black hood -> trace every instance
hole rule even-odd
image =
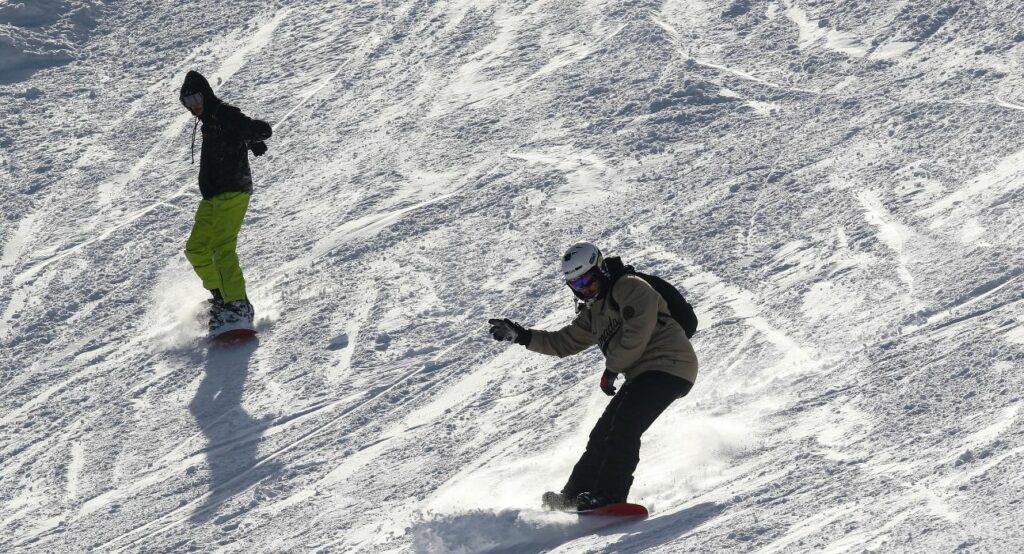
[[[202,94],[207,103],[219,102],[206,78],[196,71],[190,70],[187,74],[180,90],[179,99],[180,100],[187,96],[198,92]]]

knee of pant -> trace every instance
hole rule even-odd
[[[618,432],[610,433],[606,440],[610,449],[618,449],[634,447],[638,448],[641,442],[640,434],[634,430],[619,429]]]
[[[239,258],[236,251],[233,249],[226,249],[222,250],[214,250],[212,254],[215,261],[219,266],[223,266],[225,264],[234,265],[238,263]]]
[[[198,247],[194,245],[186,245],[184,252],[186,258],[190,261],[192,261],[204,258],[210,256],[211,253],[205,249]]]
[[[601,441],[606,440],[610,432],[614,425],[614,415],[604,414],[597,422],[592,429],[589,438],[590,442],[601,440]]]
[[[218,256],[223,256],[228,254],[232,254],[236,253],[237,241],[231,241],[229,242],[221,243],[212,245],[211,249],[214,254]]]
[[[605,443],[608,439],[608,429],[602,426],[593,428],[589,436],[587,448]]]

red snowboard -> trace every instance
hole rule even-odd
[[[604,516],[634,518],[647,518],[649,514],[647,508],[639,504],[627,503],[615,503],[591,510],[585,510],[573,512],[580,515],[595,516]]]
[[[248,341],[256,336],[256,330],[248,328],[238,328],[225,331],[211,338],[212,341],[222,345],[231,346],[243,343]]]

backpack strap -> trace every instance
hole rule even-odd
[[[624,264],[620,257],[616,256],[614,257],[609,257],[605,259],[605,266],[608,272],[610,279],[614,282],[627,273],[631,273],[634,271],[632,267]]]
[[[653,285],[646,279],[644,274],[637,273],[632,265],[623,265],[620,258],[609,258],[606,263],[611,260],[618,262],[618,266],[622,271],[616,275],[613,271],[610,288],[608,295],[608,301],[613,310],[620,311],[620,306],[613,296],[614,286],[620,278],[626,275],[634,275],[646,282],[654,289]],[[664,317],[673,318],[672,314],[658,311],[657,316],[659,319]],[[612,272],[612,265],[608,263],[609,271]],[[655,292],[660,297],[665,298],[659,293],[655,288]]]
[[[624,276],[635,272],[633,267],[624,264],[620,257],[617,256],[613,257],[609,257],[605,259],[605,264],[609,274],[609,283],[608,300],[611,306],[615,311],[619,311],[619,305],[614,299],[613,295],[614,287],[618,280]]]

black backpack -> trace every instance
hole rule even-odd
[[[693,337],[697,329],[698,320],[693,308],[686,300],[676,287],[659,277],[642,273],[635,270],[632,266],[624,265],[620,257],[609,257],[605,261],[611,277],[612,286],[621,277],[628,274],[640,277],[665,299],[670,311],[672,318],[676,320],[683,329],[688,339]],[[613,308],[618,311],[618,305],[609,294],[609,300]]]

